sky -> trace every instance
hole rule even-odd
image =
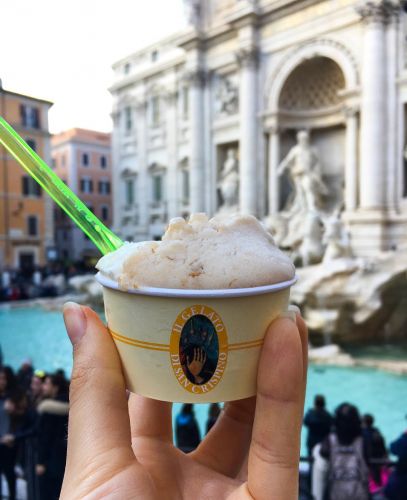
[[[49,113],[50,132],[55,133],[74,127],[87,128],[105,132],[111,131],[111,96],[107,89],[113,81],[112,63],[135,51],[185,27],[183,0],[0,0],[1,25],[0,62],[0,78],[5,89],[52,101],[54,104]]]

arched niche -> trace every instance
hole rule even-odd
[[[329,185],[331,191],[326,208],[328,212],[341,206],[344,196],[346,161],[349,157],[346,153],[346,117],[344,112],[347,104],[346,100],[350,90],[355,88],[359,79],[352,58],[338,46],[327,44],[310,44],[294,51],[280,66],[268,88],[267,106],[269,137],[269,206],[271,210],[282,209],[292,188],[286,177],[278,181],[277,166],[295,144],[297,131],[305,128],[310,132],[312,145],[317,152],[324,181]],[[356,147],[353,156],[356,164],[357,151]],[[278,202],[272,200],[277,196]],[[274,188],[278,184],[280,188]]]

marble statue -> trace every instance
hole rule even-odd
[[[307,266],[319,263],[321,260],[324,254],[323,238],[324,226],[320,217],[315,212],[309,212],[304,219],[304,237],[298,249],[296,257],[300,260],[302,266]]]
[[[184,8],[186,12],[186,16],[188,23],[194,27],[195,29],[199,29],[201,26],[201,19],[202,15],[201,8],[201,0],[184,0]]]
[[[219,87],[217,95],[219,102],[219,114],[230,115],[234,114],[238,112],[238,89],[232,80],[228,77],[223,77],[219,83]]]
[[[302,258],[309,253],[305,248],[317,244],[315,234],[319,231],[318,224],[323,228],[323,220],[326,215],[325,211],[324,202],[329,192],[328,188],[322,179],[320,162],[316,151],[310,144],[309,132],[302,130],[297,133],[297,144],[290,150],[285,158],[278,167],[278,173],[280,177],[287,169],[293,189],[283,210],[276,216],[270,216],[268,224],[274,234],[276,240],[280,242],[280,246],[289,250],[299,257],[300,261],[309,261],[308,257]],[[310,261],[315,262],[317,256],[313,255]],[[310,213],[314,217],[309,217]]]
[[[348,258],[352,257],[351,247],[349,237],[341,220],[339,214],[335,214],[326,220],[325,225],[325,231],[323,241],[326,246],[323,258],[323,263],[327,264],[328,263],[335,259],[342,258]]]
[[[328,195],[329,191],[322,179],[320,165],[317,153],[310,145],[309,133],[304,130],[298,132],[297,137],[297,143],[289,152],[278,168],[278,174],[282,175],[288,168],[294,191],[292,199],[288,201],[289,206],[285,209],[292,213],[299,211],[305,212],[312,211],[317,211],[321,209],[323,205],[323,197]]]
[[[222,199],[220,209],[229,211],[236,210],[238,205],[239,179],[237,153],[236,149],[230,147],[227,151],[226,159],[220,172],[219,189]]]

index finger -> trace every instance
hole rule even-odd
[[[248,477],[248,489],[255,499],[268,499],[291,500],[298,497],[298,486],[300,443],[300,434],[302,421],[305,386],[304,380],[306,371],[304,366],[303,345],[296,323],[289,319],[276,319],[269,328],[266,335],[259,365],[257,403],[251,445],[249,454]]]

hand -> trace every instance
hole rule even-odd
[[[14,445],[14,441],[15,441],[14,435],[10,434],[6,434],[0,439],[0,443],[5,445],[11,447]]]
[[[88,308],[69,303],[65,308],[65,323],[74,348],[74,365],[71,384],[67,463],[61,496],[62,500],[75,498],[162,499],[182,498],[244,500],[292,500],[298,498],[298,489],[300,438],[304,401],[307,363],[307,332],[303,321],[298,314],[295,322],[287,317],[278,319],[268,328],[259,362],[257,404],[256,397],[227,403],[214,427],[194,452],[186,455],[173,446],[171,403],[157,401],[132,394],[127,402],[124,380],[118,355],[109,333],[97,315]]]
[[[46,467],[44,465],[38,464],[37,464],[35,468],[37,477],[38,476],[41,476],[45,474],[46,470]]]
[[[192,360],[188,359],[187,363],[187,367],[189,371],[195,379],[195,383],[201,383],[203,379],[199,375],[205,363],[206,359],[206,355],[205,351],[201,348],[194,348],[194,354]]]

